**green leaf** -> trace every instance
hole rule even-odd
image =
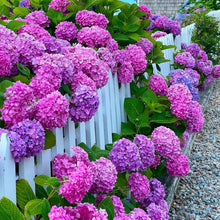
[[[143,127],[148,127],[150,126],[149,121],[149,113],[146,111],[144,111],[144,112],[137,116],[135,123],[136,126],[140,128]]]
[[[22,75],[28,77],[30,77],[31,74],[29,68],[28,68],[22,64],[20,63],[17,64],[18,68],[18,69],[21,74]]]
[[[26,18],[24,17],[29,14],[29,12],[28,8],[24,7],[17,7],[13,9],[13,13],[17,16],[22,18]]]
[[[4,94],[5,93],[7,88],[13,86],[13,82],[12,82],[8,80],[2,80],[4,81],[0,82],[0,92]]]
[[[113,148],[113,144],[106,144],[105,146],[105,150],[109,151],[110,152]]]
[[[177,47],[174,45],[162,45],[161,48],[161,50],[170,49],[175,49],[176,51]]]
[[[157,95],[150,89],[147,89],[142,96],[143,101],[147,104],[152,103],[157,103],[158,101]]]
[[[128,214],[134,209],[135,209],[135,206],[128,201],[123,199],[121,200],[125,209],[125,213]]]
[[[102,150],[96,145],[97,144],[93,145],[91,149],[92,149],[92,151],[96,152]]]
[[[167,170],[165,166],[163,165],[165,164],[160,164],[154,169],[152,169],[153,175],[155,178],[159,178],[165,174]]]
[[[82,203],[88,203],[92,204],[96,206],[96,200],[93,194],[89,193],[87,193],[84,198],[83,197]]]
[[[121,125],[121,135],[132,135],[136,134],[135,126],[133,125],[129,122],[126,123],[122,122]]]
[[[24,210],[25,205],[31,200],[36,199],[36,195],[35,197],[34,193],[29,184],[27,181],[28,180],[23,179],[19,179],[16,183],[16,196],[17,202],[20,208]]]
[[[47,181],[47,185],[50,186],[56,187],[56,188],[61,186],[61,180],[55,177],[49,177],[49,179]]]
[[[47,198],[48,196],[48,195],[45,189],[43,189],[45,188],[40,185],[36,184],[35,183],[35,187],[36,197],[39,199]]]
[[[167,62],[171,61],[164,58],[158,56],[158,58],[157,56],[154,60],[153,58],[153,63],[154,63],[158,64]]]
[[[147,87],[141,87],[139,88],[133,80],[130,84],[131,92],[132,95],[134,95],[138,98],[143,95],[143,94],[147,89]]]
[[[127,35],[119,33],[115,33],[113,36],[113,38],[117,41],[128,41],[129,39],[129,37]]]
[[[51,177],[44,175],[38,175],[40,176],[36,176],[34,179],[34,182],[39,185],[42,186],[43,186],[47,185],[48,179]]]
[[[19,81],[23,83],[28,85],[30,82],[27,78],[27,77],[24,76],[20,74],[19,74],[15,76],[10,79],[14,82]]]
[[[49,9],[46,14],[46,16],[48,16],[52,21],[55,25],[59,24],[60,22],[65,20],[65,19],[62,12],[54,10],[55,9],[50,8]]]
[[[3,196],[0,201],[0,218],[3,220],[25,220],[24,216],[23,215],[19,210],[17,206],[11,201],[7,198]]]
[[[127,186],[128,184],[128,182],[125,176],[127,174],[125,173],[118,173],[117,175],[117,179],[115,185],[115,186],[120,187]]]
[[[1,6],[5,5],[6,6],[10,8],[13,6],[6,0],[1,0],[0,5]]]
[[[42,201],[44,200],[39,199],[35,199],[30,201],[26,204],[25,209],[25,217],[29,216],[27,215],[33,216],[41,214],[42,208]]]
[[[71,89],[70,90],[70,85],[62,83],[61,87],[62,87],[65,92],[70,96],[72,96]]]
[[[125,98],[124,105],[125,112],[126,112],[130,121],[135,124],[136,122],[137,117],[142,113],[143,113],[145,108],[144,104],[141,100],[134,98]]]
[[[126,30],[129,32],[136,32],[140,27],[140,25],[136,24],[129,24],[128,26],[127,24]]]
[[[3,14],[4,15],[8,18],[11,16],[10,11],[8,7],[4,5],[0,6],[0,14]]]
[[[163,113],[155,113],[151,116],[150,121],[151,122],[162,124],[171,123],[173,123],[179,120],[174,116],[170,117],[167,117],[167,116],[166,112],[161,112]]]
[[[6,100],[4,96],[4,93],[0,92],[0,109],[3,107],[4,103],[5,99]],[[0,115],[1,117],[1,113],[0,111]]]
[[[41,213],[42,217],[46,220],[49,220],[48,213],[50,212],[51,208],[50,204],[48,200],[44,198],[41,205]]]
[[[55,146],[56,144],[56,137],[52,131],[48,129],[45,129],[45,145],[44,150],[50,149],[51,148]]]
[[[136,41],[140,41],[140,35],[136,33],[128,33],[127,36],[132,40]]]
[[[117,141],[121,138],[121,135],[116,133],[112,133],[112,139],[113,143]]]
[[[96,158],[99,159],[101,157],[108,158],[109,156],[109,151],[105,150],[101,150],[96,152],[95,151]]]
[[[22,27],[25,23],[26,22],[20,21],[12,20],[14,21],[10,21],[6,26],[7,28],[15,32]]]
[[[114,216],[115,216],[114,207],[112,200],[110,197],[106,197],[108,198],[103,199],[100,203],[98,207],[100,210],[100,208],[105,209],[108,215],[108,219],[111,220],[113,220]]]
[[[88,153],[89,160],[91,161],[95,161],[96,159],[96,155],[85,143],[81,143],[77,145],[79,146],[83,149]]]
[[[145,176],[150,180],[153,175],[153,174],[150,168],[148,167],[146,171],[140,173]]]

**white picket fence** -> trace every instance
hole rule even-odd
[[[35,157],[27,158],[23,159],[20,163],[15,164],[10,152],[10,141],[6,134],[2,134],[0,138],[0,197],[5,196],[14,202],[16,202],[16,180],[22,178],[27,180],[30,184],[33,190],[36,188],[33,180],[35,176],[43,174],[46,175],[51,176],[51,161],[54,156],[59,153],[61,154],[65,152],[72,155],[71,147],[83,142],[87,144],[90,147],[96,144],[102,149],[104,149],[105,144],[112,143],[112,133],[120,133],[121,123],[126,121],[126,117],[123,106],[125,97],[130,97],[130,88],[129,84],[122,84],[120,88],[119,87],[117,79],[117,75],[112,76],[110,72],[108,84],[103,88],[98,90],[100,101],[100,106],[95,116],[89,121],[85,123],[80,123],[78,127],[75,130],[75,125],[69,118],[68,122],[64,128],[58,128],[54,130],[56,137],[56,146],[51,149],[46,150]],[[190,44],[191,42],[191,36],[193,25],[190,25],[182,29],[182,35],[174,38],[172,34],[169,34],[159,39],[164,45],[176,45],[177,49],[181,49],[181,41]],[[173,57],[174,49],[168,49],[164,51],[165,57],[171,61],[160,65],[161,69],[160,73],[165,76],[168,75],[171,70],[171,65],[173,62]],[[155,64],[154,66],[154,73],[158,74]],[[220,17],[220,11],[216,14]]]

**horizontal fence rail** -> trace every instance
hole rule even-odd
[[[56,145],[51,149],[45,150],[35,157],[25,158],[19,163],[15,164],[10,152],[10,141],[7,135],[3,133],[0,139],[0,198],[5,195],[16,204],[16,179],[26,179],[29,183],[33,190],[36,188],[33,180],[35,176],[43,174],[46,175],[51,176],[51,161],[56,154],[62,154],[65,152],[72,156],[71,147],[76,146],[80,143],[83,142],[91,148],[95,143],[102,149],[104,149],[105,144],[112,143],[112,133],[120,133],[121,126],[121,122],[126,122],[126,115],[124,111],[124,99],[131,96],[129,84],[121,84],[119,89],[117,74],[113,75],[110,71],[108,84],[104,87],[98,90],[98,94],[100,99],[100,105],[94,117],[89,121],[85,123],[79,123],[79,127],[75,128],[75,124],[69,119],[65,127],[54,129],[54,133],[56,137]],[[189,44],[191,43],[191,37],[194,26],[193,24],[182,29],[182,35],[174,37],[171,33],[159,39],[164,45],[176,45],[177,50],[181,49],[181,42]],[[173,64],[173,54],[175,50],[173,48],[164,50],[164,54],[166,59],[171,61],[159,65],[161,69],[160,73],[159,73],[154,64],[153,68],[155,74],[162,74],[163,76],[167,76],[171,70],[171,64]],[[216,17],[220,20],[220,11],[212,12],[212,15]]]

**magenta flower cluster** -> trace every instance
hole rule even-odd
[[[69,11],[67,10],[67,6],[71,4],[71,2],[67,0],[52,0],[49,5],[49,8],[51,8],[57,11],[59,11],[63,12],[64,17]]]
[[[76,23],[80,25],[82,27],[86,27],[86,26],[90,27],[93,26],[97,26],[101,28],[106,29],[107,25],[109,22],[107,18],[106,18],[104,14],[93,12],[95,11],[81,10],[83,11],[78,11],[75,18],[76,19]]]
[[[136,44],[136,45],[141,47],[146,54],[148,54],[152,51],[153,47],[153,43],[147,39],[145,38],[141,38],[141,41],[138,41]]]
[[[167,94],[168,87],[167,84],[165,80],[162,76],[156,75],[152,75],[150,78],[148,85],[148,86],[153,92],[162,96],[168,95]]]
[[[190,52],[181,52],[183,53],[178,53],[175,57],[175,59],[174,59],[176,63],[184,66],[188,68],[194,68],[195,66],[195,60],[193,56],[192,56]]]
[[[45,15],[45,12],[43,11],[36,11],[29,13],[25,18],[26,25],[27,24],[36,24],[44,28],[49,27],[50,21],[49,17]]]
[[[159,38],[163,37],[167,35],[167,33],[162,31],[157,31],[153,33],[152,32],[151,37],[156,40]]]

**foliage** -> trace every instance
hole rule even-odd
[[[218,64],[220,59],[220,37],[219,22],[216,18],[209,16],[204,13],[199,13],[201,14],[196,14],[195,19],[195,29],[192,36],[192,41],[198,44],[199,45],[201,49],[205,50],[208,56],[209,60],[211,60],[214,64]]]

